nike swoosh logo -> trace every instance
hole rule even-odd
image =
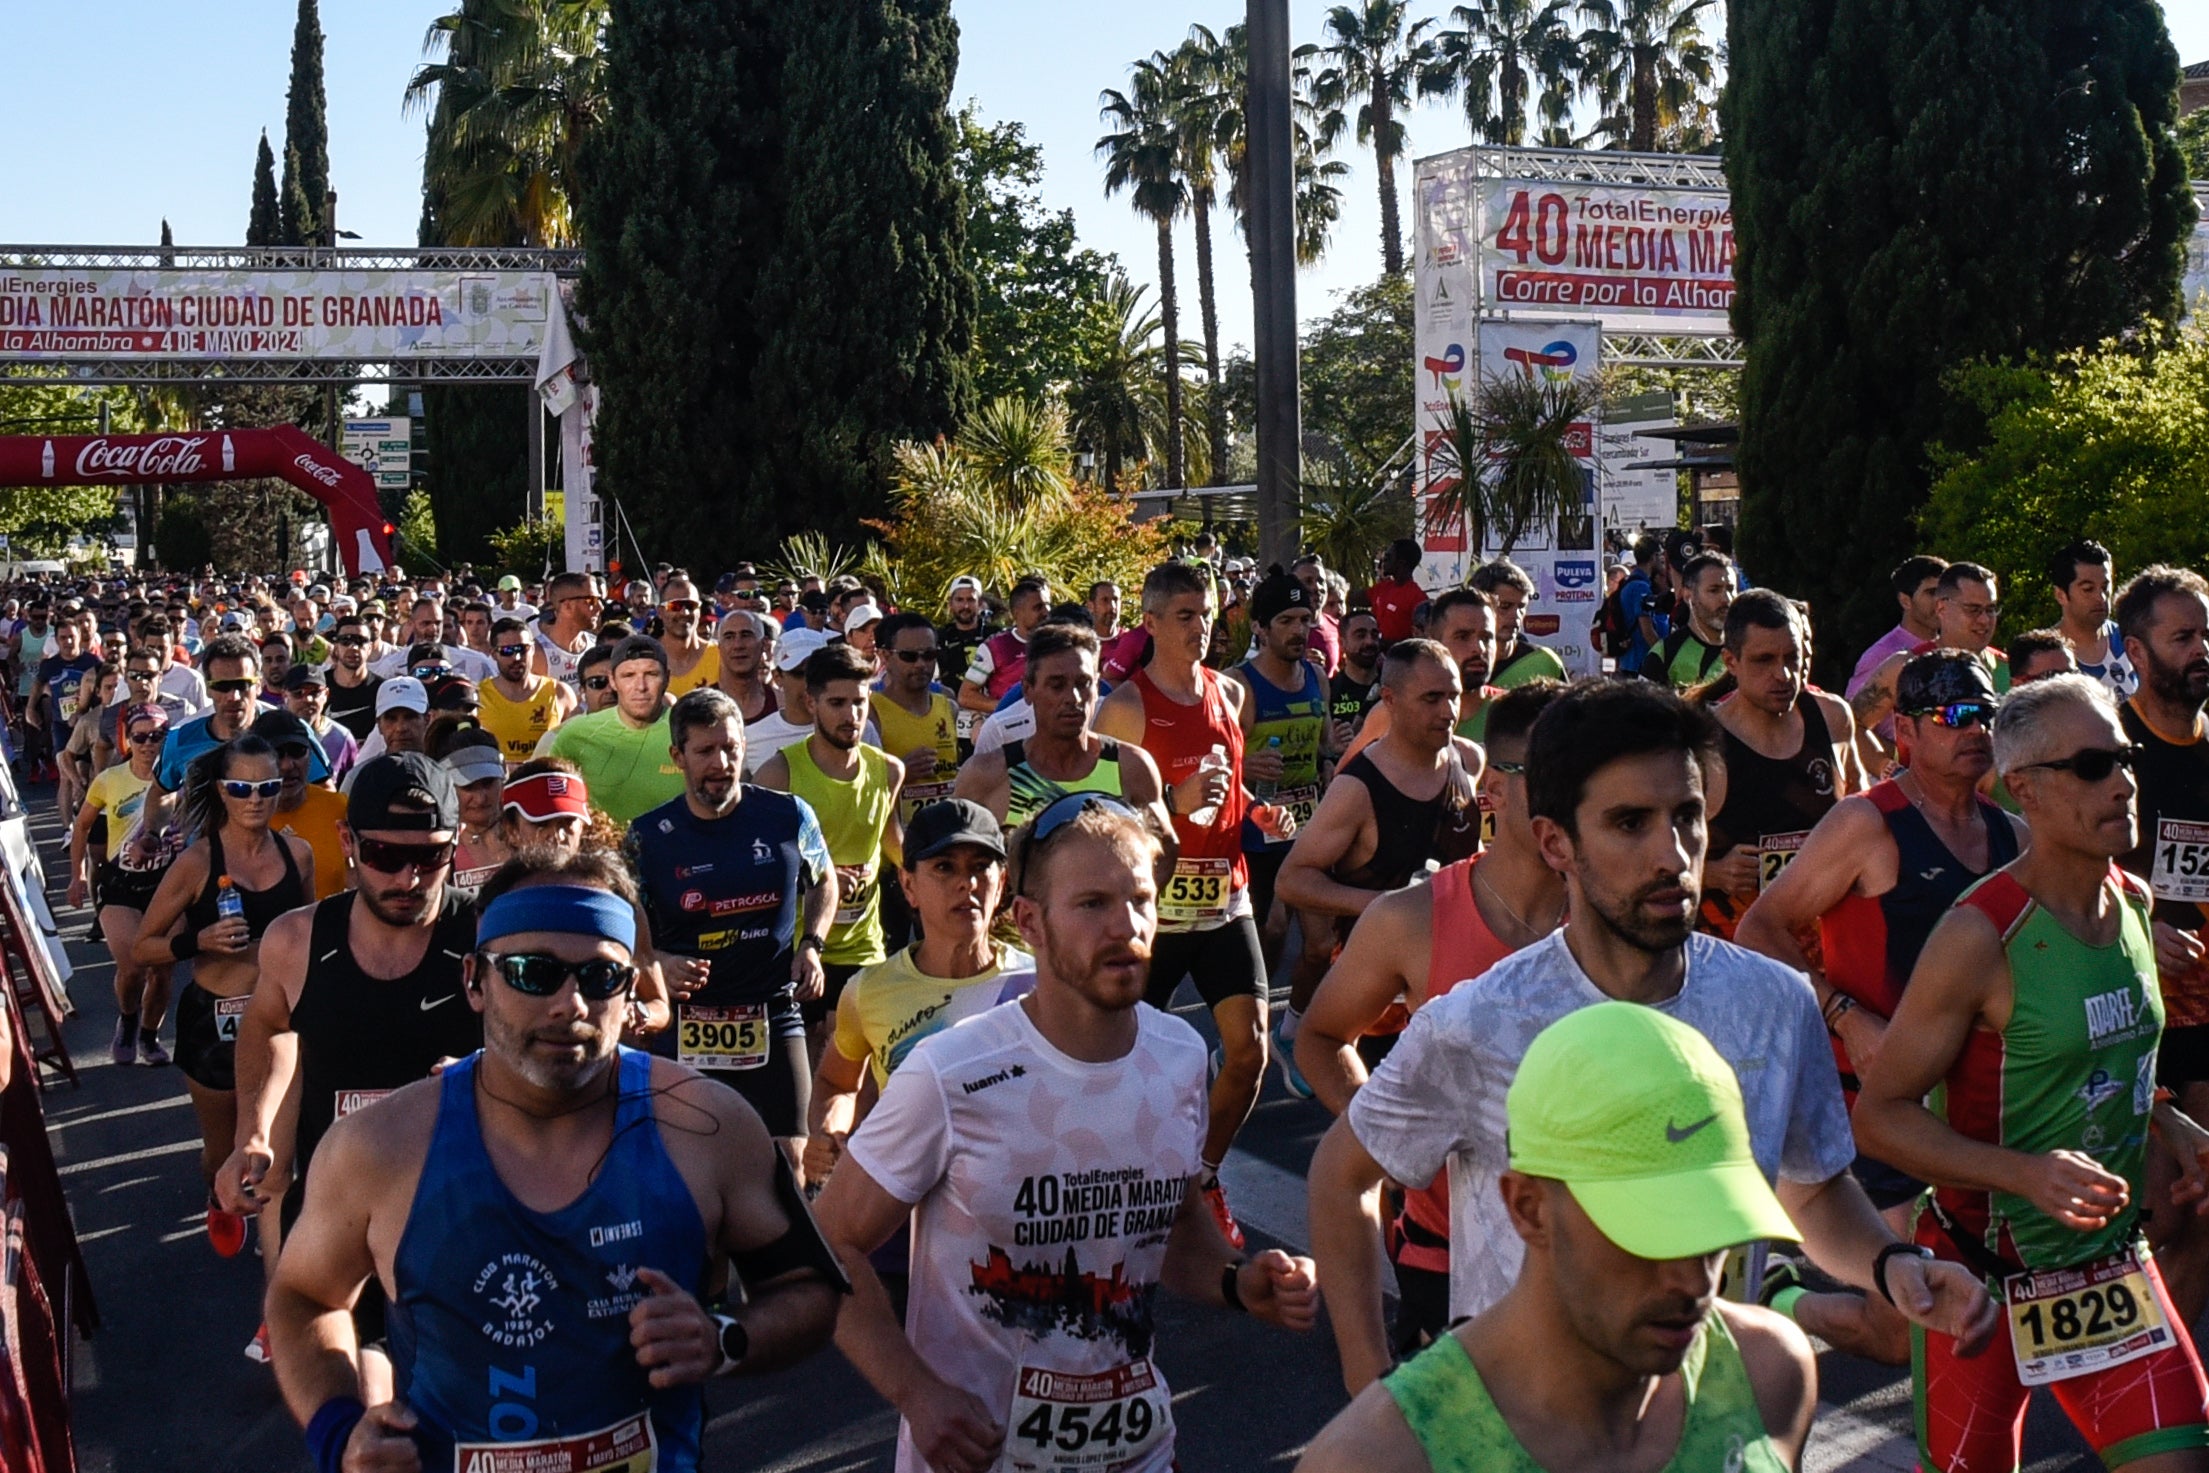
[[[1668,1143],[1677,1144],[1684,1142],[1715,1121],[1717,1117],[1715,1113],[1683,1128],[1674,1125],[1668,1121],[1665,1132]]]
[[[433,1000],[425,999],[419,1003],[420,1010],[426,1012],[454,999],[458,994],[446,994]]]

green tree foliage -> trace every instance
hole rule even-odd
[[[1119,489],[1125,467],[1153,458],[1167,438],[1168,413],[1162,368],[1165,355],[1158,314],[1144,303],[1147,289],[1131,285],[1125,276],[1116,274],[1107,286],[1105,301],[1080,331],[1075,343],[1076,371],[1065,395],[1073,444],[1097,458],[1106,488]]]
[[[1592,90],[1606,111],[1597,130],[1628,150],[1644,152],[1660,150],[1667,137],[1693,125],[1708,105],[1715,84],[1715,53],[1703,33],[1703,13],[1714,0],[1583,0],[1581,11],[1593,24],[1578,37],[1582,82]]]
[[[485,539],[492,552],[492,565],[500,575],[509,574],[528,580],[537,580],[550,573],[564,570],[565,530],[560,523],[549,519],[524,517],[521,521],[492,532]]]
[[[273,154],[264,128],[258,144],[251,193],[251,204],[245,242],[247,246],[274,246],[282,243],[283,227]]]
[[[1419,75],[1432,61],[1432,19],[1410,20],[1408,0],[1361,0],[1361,4],[1338,4],[1330,9],[1322,26],[1327,39],[1319,54],[1326,66],[1316,79],[1315,98],[1330,114],[1323,133],[1328,139],[1353,126],[1358,144],[1372,148],[1377,166],[1384,270],[1393,275],[1405,270],[1400,198],[1396,185],[1396,165],[1409,142],[1403,119],[1411,109]]]
[[[324,75],[324,37],[319,21],[318,0],[299,0],[291,58],[291,69],[286,108],[286,164],[282,199],[285,244],[313,243],[327,224],[322,217],[330,182]]]
[[[527,505],[529,464],[528,418],[537,399],[533,387],[510,385],[425,385],[422,390],[425,443],[422,460],[426,483],[437,507],[438,552],[447,562],[480,560],[493,549],[492,534],[518,517]]]
[[[423,490],[413,490],[406,495],[397,522],[397,529],[402,548],[400,555],[402,562],[411,560],[408,551],[430,554],[433,559],[440,544],[436,518],[430,496]]]
[[[1185,79],[1162,52],[1133,64],[1128,90],[1106,89],[1100,97],[1100,114],[1113,130],[1098,142],[1097,151],[1105,163],[1105,193],[1110,196],[1126,191],[1135,212],[1151,222],[1157,233],[1160,308],[1166,343],[1178,346],[1180,338],[1174,243],[1174,224],[1188,206],[1188,187],[1181,169],[1182,150],[1178,110]],[[1182,424],[1184,391],[1178,352],[1161,358],[1168,427]],[[1168,433],[1165,448],[1167,485],[1187,486],[1186,448],[1179,433]]]
[[[1457,99],[1472,133],[1491,144],[1570,146],[1569,124],[1571,99],[1580,66],[1579,42],[1567,23],[1571,0],[1493,0],[1486,4],[1457,6],[1431,41],[1431,55],[1420,73],[1420,92]],[[1535,130],[1529,136],[1530,106]]]
[[[2177,136],[2191,177],[2198,181],[2209,181],[2209,108],[2200,108],[2182,118],[2177,126]]]
[[[985,126],[970,107],[959,117],[960,141],[953,162],[966,198],[968,252],[978,289],[971,374],[977,396],[985,401],[1008,395],[1038,400],[1071,382],[1075,371],[1075,341],[1085,322],[1103,303],[1116,259],[1078,246],[1073,211],[1050,212],[1041,204],[1042,155],[1017,121]]]
[[[1408,275],[1385,275],[1371,284],[1345,293],[1338,308],[1306,328],[1301,357],[1304,432],[1309,456],[1317,439],[1329,447],[1323,456],[1335,473],[1355,479],[1376,476],[1411,434],[1415,391],[1413,339],[1415,300]]]
[[[1988,427],[1985,445],[1968,453],[1935,451],[1939,472],[1920,523],[1920,541],[1948,556],[1983,562],[2002,576],[2005,632],[2051,624],[2057,610],[2043,570],[2055,550],[2079,537],[2093,537],[2111,549],[2120,579],[2150,561],[2197,567],[2209,565],[2209,327],[2188,328],[2176,346],[2154,354],[2120,341],[2065,355],[2052,366],[1971,365],[1950,376],[1950,389],[1983,413]]]
[[[1885,574],[1912,548],[1912,527],[1933,475],[1926,447],[1937,438],[1967,450],[1977,438],[1970,406],[1944,393],[1944,376],[1964,362],[2061,352],[2177,317],[2177,288],[2194,210],[2173,131],[2178,63],[2155,0],[2011,0],[1966,7],[1879,0],[1738,0],[1729,8],[1731,70],[1722,109],[1739,250],[1733,322],[1747,349],[1741,392],[1742,557],[1762,582],[1810,600],[1819,612],[1821,668],[1829,677],[1893,619]]]

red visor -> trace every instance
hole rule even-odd
[[[529,822],[542,823],[562,815],[588,816],[589,808],[587,786],[579,775],[564,773],[539,773],[517,780],[509,780],[503,791],[503,811],[516,812]]]

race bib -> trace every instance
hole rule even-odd
[[[2004,1294],[2019,1378],[2028,1387],[2100,1372],[2175,1345],[2176,1341],[2136,1248],[2129,1248],[2118,1254],[2077,1267],[2013,1275],[2004,1280]]]
[[[2157,823],[2151,883],[2154,898],[2159,901],[2183,903],[2209,902],[2209,824],[2166,818]]]
[[[1062,1473],[1126,1466],[1140,1461],[1172,1438],[1174,1427],[1169,1393],[1149,1359],[1094,1373],[1069,1373],[1022,1365],[1018,1372],[1002,1467],[1020,1473]]]
[[[341,1119],[364,1108],[394,1092],[389,1089],[353,1089],[335,1091],[335,1118]]]
[[[213,999],[214,1018],[216,1035],[220,1041],[233,1043],[237,1040],[241,1023],[251,1000],[251,994],[228,998],[218,997]]]
[[[835,926],[851,926],[863,921],[873,894],[877,872],[869,866],[836,866],[839,889],[838,907],[833,918]]]
[[[1760,892],[1770,886],[1799,853],[1809,837],[1809,830],[1761,836],[1759,843],[1758,888]]]
[[[743,1071],[765,1066],[772,1038],[765,1003],[716,1007],[679,1003],[678,1008],[677,1059],[686,1065],[703,1070]]]
[[[1278,789],[1272,801],[1273,805],[1293,817],[1298,831],[1310,824],[1321,796],[1321,790],[1316,784]]]
[[[914,781],[908,780],[901,791],[901,800],[904,816],[908,819],[922,807],[932,803],[947,800],[952,797],[956,779],[954,777],[941,780]]]
[[[656,1436],[648,1413],[642,1412],[609,1427],[575,1437],[516,1442],[455,1444],[454,1473],[653,1473],[657,1467]]]
[[[1158,913],[1161,923],[1169,925],[1205,925],[1223,922],[1227,914],[1232,876],[1232,861],[1224,858],[1182,858],[1177,859],[1172,875],[1159,898]]]
[[[1479,845],[1484,849],[1493,844],[1495,840],[1497,827],[1497,813],[1485,797],[1476,799],[1479,816]]]

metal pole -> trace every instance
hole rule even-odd
[[[1256,479],[1261,563],[1289,564],[1297,551],[1301,441],[1294,207],[1295,193],[1291,114],[1291,50],[1288,0],[1248,0],[1249,92],[1247,102],[1256,383]]]

